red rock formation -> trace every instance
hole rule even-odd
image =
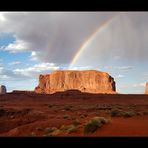
[[[146,82],[146,85],[145,94],[148,94],[148,82]]]
[[[54,71],[53,73],[45,75],[40,75],[39,78],[39,85],[35,88],[35,92],[37,93],[41,93],[52,94],[52,93],[64,91],[74,89],[78,90],[82,92],[97,93],[115,93],[116,90],[115,85],[114,79],[107,73],[94,70],[77,71],[69,70],[61,70],[57,71]]]
[[[2,85],[0,85],[0,94],[6,94],[7,92],[6,86]]]

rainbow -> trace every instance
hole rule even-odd
[[[73,58],[70,64],[69,69],[71,69],[75,63],[79,58],[82,53],[83,53],[87,46],[91,44],[93,40],[99,32],[112,22],[112,20],[120,14],[120,13],[117,14],[112,16],[104,22],[90,35],[81,45],[77,50],[76,53]]]

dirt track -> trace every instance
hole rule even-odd
[[[100,95],[83,93],[77,92],[79,93],[58,93],[51,95],[42,95],[30,93],[11,93],[4,95],[0,95],[0,136],[148,136],[148,95],[138,95],[104,94]],[[84,134],[83,130],[85,125],[89,120],[95,116],[104,117],[109,120],[109,122],[96,130],[94,133],[88,134]],[[111,112],[113,108],[117,108],[123,111],[128,111],[136,113],[134,116],[128,117],[121,116],[117,117],[111,116]],[[61,131],[61,127],[73,124],[75,120],[79,120],[79,124],[74,131],[69,133]],[[53,127],[57,128],[54,134],[49,133],[49,129]]]

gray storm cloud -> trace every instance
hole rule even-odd
[[[10,12],[2,14],[4,19],[0,19],[0,32],[12,32],[16,38],[18,40],[25,43],[25,50],[35,51],[37,52],[36,56],[42,61],[47,62],[51,62],[65,64],[69,64],[75,55],[77,50],[83,43],[103,22],[107,20],[112,16],[119,14],[119,15],[99,33],[97,35],[90,45],[83,53],[78,60],[77,63],[84,61],[85,64],[89,63],[89,64],[98,62],[98,60],[110,60],[113,56],[117,56],[121,57],[125,59],[135,60],[139,60],[147,58],[148,54],[148,12],[121,12],[123,13],[115,12],[54,12],[47,12],[41,13],[37,12],[31,13],[15,13]],[[18,48],[21,46],[17,46]],[[8,50],[11,51],[11,49]]]

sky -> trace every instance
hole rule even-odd
[[[115,80],[117,92],[130,94],[145,93],[145,84],[148,80],[148,12],[103,12],[100,11],[96,12],[0,12],[0,85],[6,85],[8,92],[15,90],[34,90],[38,83],[38,78],[40,74],[48,74],[55,70],[64,70],[68,69],[73,70],[89,70],[93,69],[109,73]]]

